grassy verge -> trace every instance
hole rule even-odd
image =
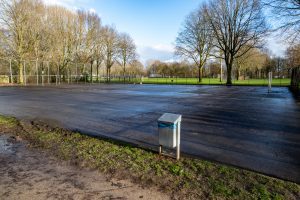
[[[160,156],[153,152],[148,151],[128,145],[120,144],[113,141],[93,138],[81,134],[58,128],[52,128],[40,123],[29,123],[21,122],[13,118],[0,116],[0,133],[6,133],[23,138],[33,147],[37,148],[41,148],[56,156],[61,159],[66,160],[78,165],[93,168],[105,173],[109,176],[116,178],[127,178],[146,187],[155,186],[168,193],[174,198],[187,199],[300,199],[300,185],[266,176],[256,173],[202,160],[189,158],[184,158],[177,162],[173,159]]]

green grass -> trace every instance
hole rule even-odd
[[[142,83],[145,84],[168,84],[189,85],[225,85],[227,80],[223,80],[221,83],[219,78],[203,78],[201,83],[198,82],[198,78],[150,78],[144,77],[143,81],[139,78],[131,78],[130,80],[126,77],[125,83],[136,84]],[[241,80],[237,80],[233,79],[232,81],[233,85],[242,86],[267,86],[268,84],[268,79],[257,79]],[[290,84],[290,79],[286,78],[284,79],[273,79],[272,84],[272,86],[289,86]],[[110,83],[124,83],[124,80],[123,78],[111,78]],[[104,79],[100,79],[101,83],[105,83],[107,81]],[[98,83],[95,77],[94,79],[94,83]],[[88,81],[86,82],[89,82],[89,78]]]
[[[20,122],[13,118],[0,116],[0,133],[3,132],[18,136],[28,141],[33,148],[41,148],[63,160],[82,166],[96,169],[106,174],[111,177],[120,178],[126,178],[145,186],[156,186],[176,198],[187,199],[300,199],[300,185],[285,181],[229,166],[214,163],[199,159],[183,158],[179,161],[159,155],[155,152],[139,148],[126,144],[116,142],[111,140],[99,139],[83,135],[79,133],[69,131],[58,128],[52,128],[40,123],[30,123]]]
[[[199,83],[197,78],[144,78],[142,83],[149,84],[184,84],[195,85],[199,84],[206,85],[223,85],[227,82],[224,79],[221,83],[220,80],[216,78],[203,78],[201,83]],[[257,86],[267,86],[268,84],[268,80],[266,79],[251,79],[247,80],[232,80],[234,86],[235,85],[247,85],[252,86],[250,85]],[[290,83],[290,79],[273,79],[272,85],[275,86],[288,86]]]

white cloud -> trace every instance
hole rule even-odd
[[[94,8],[88,9],[86,7],[86,5],[90,4],[91,1],[95,1],[93,0],[43,0],[43,2],[47,5],[57,5],[65,7],[69,9],[74,10],[82,9],[89,10],[91,13],[91,11],[96,12]]]
[[[171,45],[160,44],[152,46],[152,48],[159,51],[172,52],[173,54],[174,50],[174,47]]]
[[[285,40],[279,37],[281,36],[275,36],[277,35],[273,34],[266,40],[267,42],[266,46],[267,46],[268,50],[269,49],[274,56],[278,56],[283,57],[285,56],[285,52],[288,46]]]
[[[179,62],[183,61],[183,59],[177,58],[171,58],[173,59],[165,60],[163,61],[167,63]]]
[[[72,11],[76,12],[78,10],[85,10],[89,12],[94,14],[98,14],[100,17],[101,15],[97,13],[96,9],[92,8],[88,8],[87,6],[91,1],[95,1],[93,0],[43,0],[43,2],[47,5],[57,5],[62,6]]]
[[[98,12],[93,8],[91,8],[90,7],[89,12],[94,14]]]
[[[72,4],[76,3],[76,0],[43,0],[45,4],[50,5],[55,5],[70,6]]]
[[[174,47],[171,45],[159,44],[151,46],[137,45],[138,49],[137,47],[138,54],[140,55],[140,59],[145,65],[148,60],[160,60],[166,62],[166,61],[171,62],[169,61],[175,60],[174,57]]]

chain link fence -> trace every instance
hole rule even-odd
[[[205,74],[200,83],[199,80],[196,76],[191,77],[187,76],[182,77],[172,76],[155,77],[151,76],[145,77],[142,75],[131,73],[123,75],[123,72],[113,74],[109,77],[107,77],[105,67],[95,65],[97,64],[69,62],[63,65],[54,62],[34,60],[17,61],[12,59],[0,59],[0,84],[11,84],[36,85],[40,86],[49,85],[72,84],[105,83],[109,81],[111,83],[139,84],[152,84],[197,85],[203,84],[208,85],[226,85],[226,71],[222,76],[209,70]],[[242,76],[237,77],[235,73],[233,73],[232,80],[233,85],[245,85],[268,86],[268,72],[255,73],[245,71]],[[291,86],[291,69],[281,69],[273,71],[272,84],[274,86]]]
[[[99,69],[95,64],[91,65],[92,64],[69,62],[63,66],[53,62],[45,61],[32,60],[18,61],[11,59],[0,59],[0,84],[18,84],[20,83],[24,85],[49,85],[53,84],[57,85],[61,84],[65,84],[97,82],[105,82],[107,79]]]

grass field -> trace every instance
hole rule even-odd
[[[221,83],[219,78],[203,78],[201,83],[198,82],[198,78],[152,78],[144,77],[141,81],[141,78],[126,78],[124,83],[124,79],[122,77],[114,78],[112,77],[110,81],[112,83],[121,83],[140,84],[141,82],[144,84],[168,84],[189,85],[223,85],[227,84],[225,78]],[[232,79],[232,81],[233,85],[242,86],[267,86],[268,84],[268,79],[256,79],[240,80]],[[288,86],[290,85],[291,79],[287,78],[283,78],[285,79],[273,79],[272,82],[272,86],[283,87]],[[96,83],[100,81],[102,83],[106,83],[106,79],[102,77],[102,78],[97,81],[97,77],[93,77],[93,82]],[[89,82],[89,78],[86,78],[87,82]]]
[[[13,118],[0,116],[0,134],[3,133],[9,134],[13,137],[19,137],[29,142],[30,146],[34,148],[39,148],[63,160],[66,160],[80,166],[96,169],[106,174],[110,177],[125,179],[129,179],[146,187],[156,186],[169,195],[174,199],[278,199],[299,199],[300,195],[300,187],[298,184],[285,181],[263,175],[253,172],[229,166],[198,159],[188,158],[183,158],[179,161],[158,155],[157,153],[114,141],[94,138],[59,128],[52,128],[47,125],[36,122],[27,123],[19,121]]]
[[[143,84],[168,84],[189,85],[225,85],[227,80],[223,80],[221,83],[219,78],[203,78],[201,83],[198,82],[198,78],[152,78],[144,77],[142,81]],[[267,86],[268,84],[268,79],[257,79],[241,80],[237,80],[233,79],[232,81],[233,85],[242,86]],[[291,80],[287,78],[285,79],[273,79],[272,84],[272,86],[289,86]],[[126,79],[125,83],[134,83],[138,84],[142,82],[140,78],[133,78],[131,79]],[[124,80],[121,78],[112,78],[111,81],[113,83],[124,83]]]
[[[197,78],[143,78],[143,83],[146,84],[187,84],[196,85],[200,84],[205,85],[221,85],[226,83],[226,79],[221,82],[218,78],[203,78],[201,83],[199,83]],[[267,86],[268,84],[268,80],[266,79],[250,79],[248,80],[233,80],[233,84],[236,85],[263,86]],[[272,85],[275,86],[288,86],[290,83],[290,79],[273,79]]]

